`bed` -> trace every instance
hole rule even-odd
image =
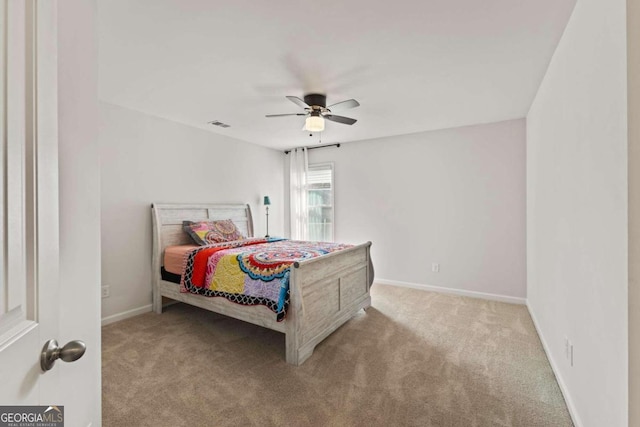
[[[252,306],[237,304],[220,297],[209,297],[180,291],[180,285],[162,278],[164,252],[167,247],[193,243],[188,234],[183,231],[183,221],[207,221],[231,219],[244,236],[253,237],[253,225],[250,206],[246,204],[152,204],[153,232],[153,249],[152,268],[153,290],[153,310],[160,314],[163,308],[163,298],[182,302],[277,331],[285,334],[286,362],[295,365],[300,365],[312,355],[315,346],[361,310],[371,305],[370,288],[373,281],[373,268],[370,257],[371,241],[317,257],[293,263],[288,275],[289,297],[285,320],[278,321],[274,312],[267,307],[258,305]]]

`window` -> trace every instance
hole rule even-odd
[[[312,241],[333,241],[334,229],[334,203],[333,190],[334,186],[333,177],[333,163],[324,163],[320,164],[309,165],[307,175],[308,228],[308,238]]]

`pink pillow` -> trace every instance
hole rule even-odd
[[[231,219],[226,220],[206,221],[197,222],[187,221],[183,221],[183,228],[192,238],[198,245],[205,245],[243,239],[245,238],[238,229]]]

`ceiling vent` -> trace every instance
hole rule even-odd
[[[217,120],[213,120],[213,121],[208,122],[209,124],[220,127],[224,128],[228,128],[231,126],[229,125],[224,123]]]

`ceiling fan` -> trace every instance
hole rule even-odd
[[[333,104],[327,107],[326,104],[326,95],[320,94],[308,94],[304,96],[304,100],[294,96],[285,96],[291,101],[305,110],[305,113],[275,114],[265,116],[268,117],[299,116],[307,116],[303,130],[314,132],[320,132],[324,130],[325,126],[324,119],[343,124],[352,125],[358,120],[351,118],[333,114],[334,110],[354,108],[360,105],[355,99],[350,99]]]

